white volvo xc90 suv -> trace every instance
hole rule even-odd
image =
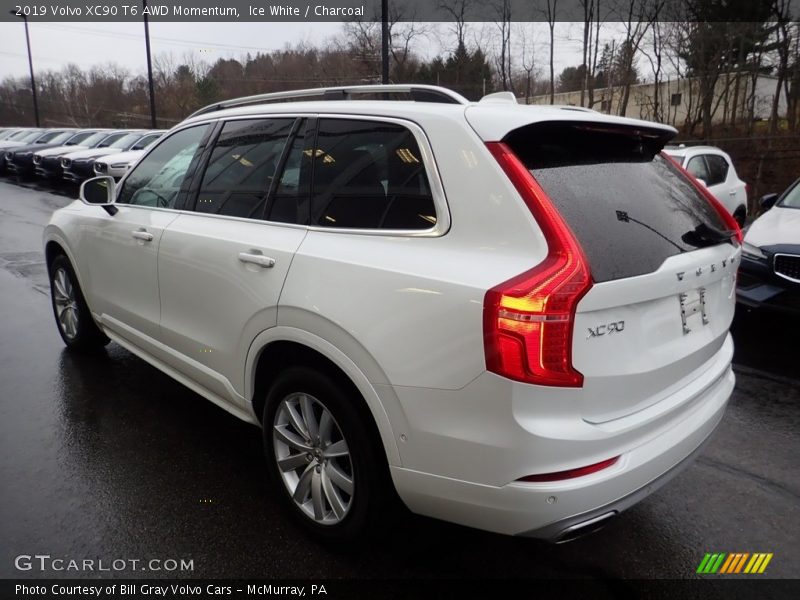
[[[660,151],[676,131],[668,126],[566,108],[521,106],[503,92],[473,103],[443,88],[413,85],[326,89],[256,96],[204,108],[164,135],[117,185],[107,176],[85,182],[80,200],[54,213],[43,236],[60,336],[71,350],[97,348],[113,340],[242,420],[262,425],[269,475],[290,511],[318,536],[351,539],[385,517],[382,506],[397,494],[413,512],[492,531],[565,541],[601,525],[676,475],[719,424],[733,387],[731,325],[741,233],[732,218],[707,191]]]

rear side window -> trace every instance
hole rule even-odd
[[[707,181],[708,185],[717,185],[726,182],[729,166],[727,160],[723,157],[719,155],[705,155],[706,161],[708,167],[709,177]]]
[[[226,122],[215,144],[201,183],[195,211],[247,218],[261,218],[264,212],[267,196],[283,150],[294,124],[294,118],[282,119],[261,119]]]
[[[420,149],[412,133],[402,125],[375,121],[343,119],[322,119],[319,125],[316,147],[313,154],[313,186],[310,221],[312,225],[335,228],[414,230],[429,229],[436,224],[436,212]]]
[[[531,125],[511,132],[505,140],[529,169],[575,233],[590,263],[594,281],[600,282],[636,276],[656,271],[669,256],[728,241],[724,224],[714,208],[672,164],[658,153],[667,137],[626,128],[607,129],[584,124],[564,122]]]

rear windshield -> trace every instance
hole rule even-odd
[[[729,241],[730,237],[721,218],[714,208],[672,164],[659,153],[668,135],[655,130],[643,131],[630,128],[609,128],[573,123],[536,124],[515,130],[504,140],[531,171],[576,235],[589,261],[594,281],[600,282],[636,276],[656,271],[670,256]]]

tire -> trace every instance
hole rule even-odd
[[[70,350],[83,351],[90,351],[97,350],[108,344],[109,340],[96,325],[80,288],[72,266],[66,256],[60,255],[53,260],[48,269],[50,281],[51,295],[51,301],[58,331],[65,344]]]
[[[263,437],[269,477],[282,502],[300,525],[322,541],[350,542],[361,538],[369,531],[373,532],[391,520],[390,512],[394,505],[384,452],[369,434],[365,420],[358,409],[361,398],[355,398],[327,374],[304,367],[291,367],[278,376],[268,393],[263,413]],[[309,428],[309,409],[313,417]]]

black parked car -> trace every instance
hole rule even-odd
[[[48,148],[62,146],[78,132],[73,129],[51,130],[52,135],[40,139],[33,143],[12,147],[5,151],[4,159],[5,167],[8,171],[22,175],[33,173],[33,156],[35,152]]]
[[[80,183],[84,180],[95,176],[94,169],[94,163],[97,158],[130,150],[144,136],[151,132],[145,130],[135,130],[123,136],[107,147],[84,150],[67,154],[62,157],[61,162],[64,179],[73,183]]]
[[[37,149],[42,147],[55,137],[66,131],[62,129],[31,129],[31,130],[10,136],[10,137],[0,141],[0,174],[6,170],[6,155],[8,151],[12,151],[23,146],[38,144]]]
[[[76,150],[82,147],[87,147],[84,142],[98,134],[103,135],[100,130],[94,129],[73,131],[71,136],[64,141],[56,143],[60,136],[44,144],[34,145],[32,153],[30,147],[12,148],[7,153],[7,169],[19,175],[32,175],[36,169],[37,159],[43,153],[59,152],[64,153]]]
[[[63,173],[61,159],[64,155],[83,150],[107,147],[126,135],[129,131],[102,130],[96,132],[85,139],[77,146],[58,148],[52,148],[35,153],[33,159],[36,174],[41,177],[61,180]]]

